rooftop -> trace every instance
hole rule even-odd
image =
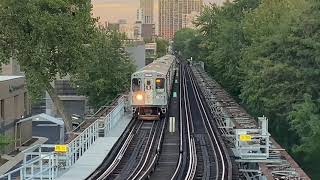
[[[25,77],[23,76],[0,76],[0,82],[3,81],[5,81],[15,79]]]

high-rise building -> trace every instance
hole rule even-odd
[[[144,13],[144,12],[142,8],[139,8],[137,11],[137,17],[136,21],[138,21],[142,23],[144,23],[144,18],[145,20]]]
[[[135,39],[151,39],[154,37],[155,33],[155,26],[153,22],[154,5],[153,0],[140,0],[140,7],[137,11],[137,17],[134,28],[134,35]]]
[[[142,24],[153,24],[153,20],[154,14],[153,16],[154,10],[154,0],[140,0],[140,8],[142,12],[144,18],[142,22],[144,23]]]
[[[166,39],[172,39],[176,31],[182,29],[184,24],[183,23],[184,18],[189,14],[196,12],[200,13],[202,10],[203,1],[201,0],[159,0],[159,35]]]
[[[118,22],[113,23],[107,22],[105,22],[105,27],[108,29],[120,32],[120,33],[124,33],[125,34],[127,39],[134,39],[134,35],[135,29],[134,24],[128,24],[126,19],[119,19]]]
[[[189,14],[185,14],[183,15],[182,24],[182,28],[189,28],[194,29],[196,28],[195,24],[192,23],[195,21],[196,17],[197,17],[201,14],[199,12],[193,11]]]

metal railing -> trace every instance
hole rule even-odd
[[[66,159],[65,166],[65,168],[68,168],[72,166],[84,153],[97,139],[99,136],[99,121],[96,121],[93,123],[80,134],[68,144],[68,153],[60,155],[65,159]]]
[[[109,132],[124,115],[126,102],[126,95],[116,99],[116,104],[109,113],[105,116],[99,118],[95,121],[70,142],[67,145],[68,149],[67,153],[60,153],[54,152],[55,145],[50,145],[46,144],[40,145],[36,145],[25,150],[24,153],[24,159],[22,163],[22,166],[1,176],[0,175],[0,180],[4,180],[5,179],[9,180],[18,178],[26,180],[33,179],[48,180],[52,180],[59,176],[68,170],[90,147],[99,137],[99,131],[104,132],[104,137]]]
[[[104,130],[104,136],[108,135],[107,134],[111,129],[111,128],[115,126],[118,121],[122,118],[125,112],[125,106],[126,98],[127,97],[123,96],[122,97],[118,99],[118,102],[116,107],[112,109],[112,110],[103,120],[104,123],[104,127],[102,127]]]
[[[24,155],[24,160],[23,158],[22,166],[8,173],[1,176],[0,175],[0,179],[8,179],[8,180],[20,178],[21,179],[29,180],[34,179],[44,179],[53,180],[55,176],[56,178],[57,172],[57,155],[51,150],[49,149],[53,149],[54,145],[36,145],[34,146],[29,148],[23,151]]]

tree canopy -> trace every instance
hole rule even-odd
[[[203,36],[195,30],[193,29],[187,28],[183,28],[185,29],[178,30],[175,34],[173,40],[173,50],[181,53],[182,57],[184,58],[188,58],[199,59],[201,54],[202,54],[202,48],[200,43],[201,43]]]
[[[84,0],[37,0],[31,1],[9,0],[2,0],[0,8],[0,22],[1,30],[0,38],[1,54],[0,61],[5,62],[12,57],[16,58],[24,71],[26,76],[29,93],[36,99],[45,90],[49,93],[56,107],[65,121],[65,126],[69,132],[71,129],[71,119],[64,112],[63,106],[50,82],[56,79],[57,75],[64,76],[75,71],[78,65],[84,61],[84,44],[89,44],[94,30],[94,21],[91,17],[91,5],[90,1]]]
[[[91,17],[91,2],[87,0],[34,0],[30,1],[12,0],[2,0],[0,4],[0,63],[7,63],[9,58],[16,58],[26,75],[28,91],[34,100],[40,97],[44,91],[47,91],[59,113],[64,121],[66,129],[70,132],[72,129],[70,116],[65,113],[63,105],[60,99],[51,83],[60,76],[62,78],[68,74],[77,84],[80,88],[80,92],[89,96],[90,102],[96,106],[100,105],[104,102],[124,90],[128,85],[129,80],[128,75],[132,70],[132,63],[124,52],[119,34],[111,33],[98,28],[95,24],[96,20]]]
[[[114,31],[102,29],[96,33],[92,43],[87,49],[89,56],[86,63],[82,65],[77,73],[73,77],[72,81],[76,86],[79,93],[88,96],[90,105],[97,108],[111,101],[118,95],[123,92],[128,91],[130,84],[130,79],[131,75],[135,69],[133,64],[125,50],[122,44],[122,35]]]
[[[157,47],[157,58],[161,57],[165,55],[166,55],[168,46],[169,46],[169,42],[167,40],[158,38],[155,40]]]
[[[319,145],[320,131],[320,41],[320,20],[320,2],[309,0],[236,0],[231,3],[227,3],[221,7],[210,5],[206,7],[196,22],[199,31],[192,34],[201,34],[202,38],[197,43],[202,49],[199,59],[206,62],[206,70],[234,96],[255,116],[266,115],[269,119],[271,133],[291,154],[314,179],[320,179],[319,167],[315,165],[320,161]],[[190,31],[182,33],[178,31],[175,37],[177,42],[175,47],[183,53],[188,54],[182,50],[189,46],[195,47],[190,40]]]

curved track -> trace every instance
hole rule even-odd
[[[179,107],[179,136],[179,157],[176,161],[177,163],[172,165],[173,171],[168,174],[171,180],[178,179],[186,179],[184,180],[199,179],[230,180],[232,175],[229,170],[233,167],[228,160],[228,152],[224,152],[224,145],[215,122],[208,110],[207,106],[202,101],[202,96],[195,81],[192,73],[189,67],[182,62],[180,66]],[[112,157],[109,163],[105,163],[104,167],[100,167],[89,179],[96,179],[100,180],[109,179],[147,179],[152,178],[152,173],[155,172],[162,148],[162,142],[165,136],[166,118],[159,121],[135,121],[131,127],[124,136],[117,149],[117,151]]]
[[[160,136],[161,136],[164,123],[164,119],[160,121],[135,121],[130,133],[126,135],[126,139],[122,143],[121,147],[119,151],[115,156],[112,162],[107,167],[103,167],[99,169],[92,175],[88,179],[96,180],[117,179],[121,180],[132,179],[139,179],[143,178],[147,171],[153,166],[155,162],[155,158],[160,141]]]
[[[189,168],[186,174],[185,179],[213,179],[217,180],[222,179],[229,179],[228,170],[231,166],[227,161],[228,156],[227,152],[224,152],[222,147],[223,143],[219,134],[212,121],[211,121],[203,103],[195,81],[194,81],[192,73],[187,65],[183,65],[183,82],[185,102],[186,119],[187,123],[188,133],[189,159],[188,157],[189,164]]]
[[[184,113],[184,119],[180,119],[187,122],[186,123],[186,140],[188,147],[188,154],[187,158],[188,162],[188,168],[185,175],[185,180],[189,180],[194,179],[195,173],[196,173],[197,163],[197,159],[196,144],[194,138],[192,134],[194,133],[194,128],[192,122],[192,115],[190,107],[190,102],[189,102],[187,86],[186,74],[185,69],[183,64],[182,67],[182,78],[183,96],[184,101],[182,109],[183,109]]]

